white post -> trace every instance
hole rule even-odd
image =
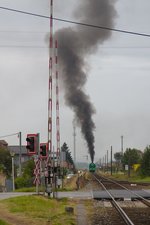
[[[11,154],[12,160],[12,177],[13,189],[14,192],[15,188],[15,180],[14,182],[15,178],[14,175],[15,177],[14,172],[14,157],[15,153],[13,152],[9,153]]]

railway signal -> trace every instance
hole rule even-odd
[[[38,149],[36,148],[38,148],[37,143],[38,145],[38,135],[36,134],[27,134],[27,139],[26,137],[27,144],[26,148],[28,152],[28,155],[33,155],[37,154]]]
[[[40,158],[43,159],[47,159],[48,155],[48,143],[41,143],[40,146]]]

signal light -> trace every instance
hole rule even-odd
[[[40,146],[40,158],[42,159],[46,159],[48,154],[48,143],[41,143]]]
[[[27,134],[27,139],[26,137],[27,144],[26,148],[28,152],[28,155],[33,155],[37,153],[37,146],[38,148],[37,143],[37,134]]]

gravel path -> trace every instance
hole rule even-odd
[[[84,203],[83,204],[81,200],[77,206],[77,225],[87,225],[88,224],[87,221],[87,214],[86,216],[87,213],[85,208]]]

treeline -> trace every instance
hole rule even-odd
[[[150,176],[150,145],[145,148],[144,152],[141,151],[137,149],[133,148],[134,149],[128,148],[127,148],[123,155],[122,152],[116,152],[114,155],[115,160],[118,167],[121,165],[122,165],[124,169],[127,164],[129,168],[129,169],[133,167],[133,165],[138,164],[139,164],[138,171],[140,175],[145,176]]]

